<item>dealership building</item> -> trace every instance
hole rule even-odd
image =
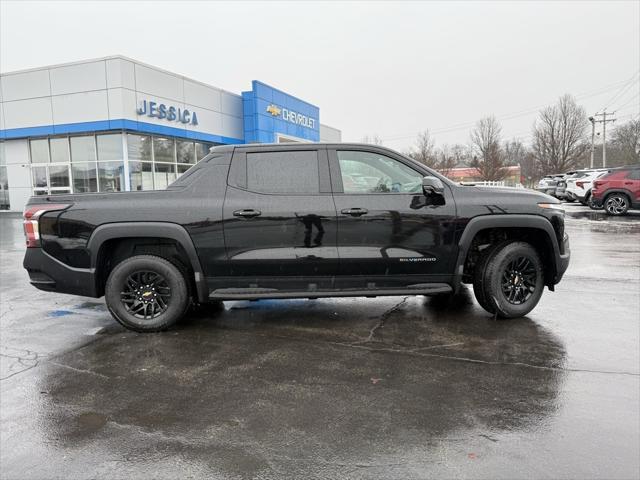
[[[256,80],[251,81],[249,90],[236,94],[121,56],[103,58],[0,74],[0,210],[22,211],[30,195],[42,195],[160,189],[164,188],[205,155],[211,146],[226,144],[326,141],[340,142],[341,131],[320,123],[320,111],[317,106]]]

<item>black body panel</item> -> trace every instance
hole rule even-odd
[[[442,198],[434,199],[421,193],[345,193],[341,171],[335,148],[328,151],[331,168],[334,197],[338,221],[337,247],[340,260],[339,278],[356,275],[362,276],[362,286],[366,286],[368,276],[420,275],[423,281],[443,281],[437,276],[450,276],[457,251],[455,243],[456,207],[450,186],[446,186]],[[421,176],[430,175],[428,171],[422,170],[399,155],[391,155],[385,150],[385,156],[406,166]],[[355,150],[347,146],[340,146],[341,151]]]
[[[460,284],[465,258],[475,234],[487,228],[530,228],[544,235],[553,253],[550,258],[553,277],[547,285],[557,284],[568,265],[569,253],[560,212],[539,207],[537,203],[558,203],[554,198],[529,190],[497,189],[457,185],[422,165],[385,148],[368,145],[326,144],[219,146],[165,191],[132,192],[31,197],[28,206],[51,203],[71,205],[66,210],[47,212],[40,217],[41,248],[27,248],[24,263],[36,288],[88,296],[100,296],[104,273],[100,259],[113,253],[109,249],[122,239],[150,239],[176,243],[194,277],[195,295],[200,302],[213,298],[275,298],[397,294],[439,293],[445,284],[454,291]],[[389,157],[420,175],[437,177],[444,185],[444,191],[436,197],[417,192],[345,194],[336,152],[347,149],[364,151]],[[266,153],[306,152],[317,156],[317,179],[309,183],[309,191],[269,193],[252,190],[251,183],[262,179],[247,173],[248,155]],[[288,171],[269,171],[267,177],[285,176]]]

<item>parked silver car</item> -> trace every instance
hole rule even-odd
[[[578,201],[584,205],[588,205],[590,201],[593,182],[608,172],[608,169],[581,170],[567,180],[566,193],[567,198],[571,198]]]
[[[561,188],[565,186],[564,181],[564,174],[557,174],[555,175],[548,175],[543,177],[539,182],[536,190],[549,195],[553,196],[557,198],[557,190],[559,182],[562,182]]]

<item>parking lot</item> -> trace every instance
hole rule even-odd
[[[226,302],[224,307],[196,310],[177,328],[161,334],[138,334],[122,329],[107,313],[103,300],[44,293],[30,286],[21,265],[24,245],[20,216],[0,215],[1,248],[0,374],[1,478],[247,478],[638,478],[640,469],[640,211],[616,219],[573,203],[566,206],[572,251],[571,266],[555,293],[546,291],[536,309],[525,319],[497,321],[478,306],[467,288],[454,300],[418,297],[399,297],[281,301]]]

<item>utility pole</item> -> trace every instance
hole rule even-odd
[[[615,111],[607,114],[606,109],[601,113],[596,113],[595,116],[598,117],[603,117],[602,120],[594,120],[598,123],[603,123],[603,168],[606,168],[606,122],[615,122],[616,118],[611,118],[607,119],[607,115],[612,116],[615,114]]]
[[[594,145],[595,139],[595,121],[594,117],[589,117],[589,121],[591,122],[592,126],[591,144],[590,159],[590,168],[593,169],[594,167],[594,159],[595,143]]]

